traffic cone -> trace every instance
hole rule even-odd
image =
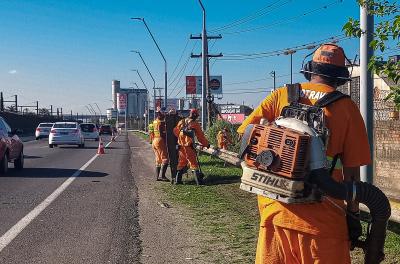
[[[102,139],[100,136],[99,144],[97,152],[97,154],[105,154],[104,145],[102,141]]]

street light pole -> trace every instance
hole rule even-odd
[[[96,106],[99,111],[99,117],[100,115],[99,119],[101,119],[101,114],[102,116],[101,111],[97,103],[94,103],[95,106],[96,104]]]
[[[167,62],[164,55],[163,54],[151,31],[150,30],[144,18],[141,18],[135,17],[130,19],[135,20],[139,20],[143,22],[152,39],[161,55],[164,61],[164,78],[165,88],[164,93],[165,91],[164,99],[165,97],[164,106],[167,107],[167,87],[168,83],[167,76]]]
[[[146,108],[147,115],[145,115],[146,121],[147,119],[146,126],[145,130],[147,131],[149,124],[149,92],[148,88],[143,79],[141,75],[137,69],[133,69],[132,71],[135,71],[138,75],[142,82],[144,86],[147,91],[147,95],[146,99],[147,97],[146,105],[145,110]]]
[[[276,72],[275,71],[271,71],[270,73],[272,78],[273,76],[273,89],[275,92],[276,88]]]
[[[155,119],[156,104],[155,97],[156,99],[155,86],[155,80],[145,61],[142,56],[140,52],[138,51],[136,51],[132,50],[131,52],[137,53],[140,57],[153,82],[153,105],[154,103],[153,118]]]

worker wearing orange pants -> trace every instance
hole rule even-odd
[[[228,144],[231,144],[231,141],[229,136],[228,131],[226,127],[225,127],[220,131],[218,132],[217,136],[217,140],[218,148],[226,150],[228,148]]]
[[[327,198],[318,203],[302,204],[285,204],[260,195],[258,195],[258,204],[261,220],[256,255],[256,264],[278,264],[285,263],[308,264],[332,264],[330,263],[350,264],[350,241],[353,245],[363,231],[358,217],[349,217],[349,212],[354,216],[359,216],[358,202],[347,202],[347,209],[343,201]],[[361,115],[357,106],[350,98],[344,98],[324,108],[327,127],[330,133],[326,153],[328,160],[332,161],[334,156],[339,157],[332,171],[332,178],[338,181],[359,181],[359,167],[371,163],[367,133]],[[302,71],[309,82],[301,84],[298,103],[312,105],[323,96],[336,90],[340,83],[344,84],[348,80],[349,74],[345,64],[345,57],[343,49],[334,44],[324,44],[314,52],[313,59],[306,64]],[[238,133],[243,134],[248,124],[259,124],[264,117],[268,122],[273,122],[280,114],[285,106],[289,105],[288,99],[289,97],[288,90],[282,87],[270,94],[239,127]]]
[[[165,175],[167,170],[169,161],[168,156],[166,145],[166,137],[165,116],[164,112],[159,108],[156,113],[158,117],[153,122],[153,131],[154,129],[153,135],[152,146],[155,154],[156,174],[156,180],[168,181]],[[161,172],[161,177],[159,176]]]
[[[209,147],[209,143],[201,129],[200,124],[196,120],[199,115],[197,109],[191,109],[189,117],[184,119],[180,121],[174,129],[174,134],[178,139],[179,153],[179,157],[176,177],[175,184],[182,184],[182,176],[187,165],[194,171],[196,180],[200,185],[203,181],[203,177],[200,171],[198,162],[197,161],[197,154],[194,147],[194,138],[196,137],[202,146]]]

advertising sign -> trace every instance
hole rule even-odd
[[[220,105],[220,110],[221,114],[239,114],[241,113],[241,109],[240,105]]]
[[[243,122],[245,118],[245,115],[243,114],[221,114],[223,118],[223,119],[232,124],[239,124]]]
[[[202,94],[202,76],[186,76],[186,93],[187,95],[191,94],[195,94],[199,95]],[[209,87],[212,95],[213,94],[222,94],[222,76],[210,76]]]
[[[123,94],[119,93],[117,95],[117,107],[120,114],[125,114],[125,113],[127,106],[127,94]]]

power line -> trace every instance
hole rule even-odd
[[[217,58],[218,60],[227,61],[251,60],[264,58],[278,56],[282,55],[286,55],[285,53],[289,51],[294,51],[307,50],[314,49],[319,45],[326,42],[327,39],[323,40],[325,41],[313,42],[313,44],[307,45],[303,45],[297,48],[294,47],[267,52],[254,53],[250,54],[237,54],[227,55],[222,58]],[[333,41],[331,42],[338,42],[350,39],[353,37],[348,37],[336,38],[332,37],[328,39]]]
[[[249,15],[234,21],[224,26],[218,27],[209,31],[213,33],[224,30],[234,27],[236,27],[254,20],[267,14],[270,13],[276,9],[285,5],[292,1],[293,0],[288,0],[281,4],[277,6],[273,6],[275,5],[282,1],[283,0],[278,0],[260,9],[252,14]]]
[[[179,71],[175,77],[169,84],[170,85],[172,85],[175,81],[180,79],[181,76],[180,75],[185,68],[186,68],[188,61],[189,63],[190,56],[188,56],[188,57],[184,64]],[[195,43],[192,48],[189,54],[192,53],[197,45],[197,43]],[[172,79],[172,78],[173,77],[169,78]]]
[[[189,39],[187,39],[187,41],[182,52],[178,61],[172,73],[170,78],[174,78],[173,77],[178,67],[179,66],[185,52],[189,43]]]
[[[262,29],[270,28],[279,25],[290,23],[298,19],[309,15],[317,12],[321,10],[326,9],[332,6],[343,2],[343,0],[337,0],[325,5],[324,5],[306,12],[299,15],[287,18],[277,20],[269,24],[262,26],[250,28],[245,29],[231,32],[224,32],[224,34],[232,35],[233,34],[239,34],[248,32],[255,31]]]

